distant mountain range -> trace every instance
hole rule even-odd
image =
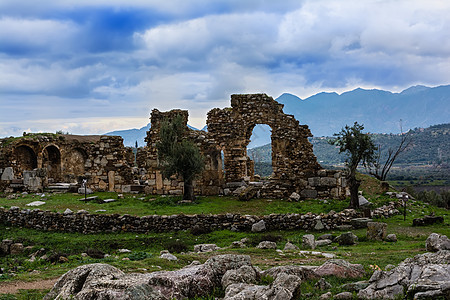
[[[433,88],[419,85],[411,87],[399,93],[394,93],[377,89],[367,90],[359,88],[342,94],[332,93],[320,93],[302,100],[302,99],[294,95],[286,93],[275,99],[284,105],[283,112],[293,115],[302,124],[308,125],[313,135],[317,137],[324,136],[330,136],[340,131],[346,124],[351,125],[356,121],[365,126],[365,131],[377,133],[400,133],[400,120],[402,120],[403,131],[418,127],[427,127],[431,125],[446,123],[450,123],[450,85],[441,86]],[[149,129],[149,124],[139,129],[134,129],[110,132],[109,135],[119,135],[123,137],[125,145],[134,146],[137,140],[139,146],[144,145],[145,132]],[[258,125],[254,129],[249,149],[270,143],[270,127]]]

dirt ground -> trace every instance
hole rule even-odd
[[[0,283],[0,294],[14,294],[21,290],[41,289],[43,290],[47,289],[51,289],[56,282],[58,278],[54,278],[54,279],[45,280],[29,282],[20,281],[14,282],[8,282]]]

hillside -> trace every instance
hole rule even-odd
[[[427,128],[416,128],[408,132],[408,139],[411,139],[411,143],[407,150],[402,153],[395,162],[395,165],[433,165],[448,168],[450,167],[450,124],[433,125]],[[314,137],[309,139],[313,145],[315,154],[319,162],[323,165],[338,165],[344,163],[345,159],[345,155],[340,155],[337,147],[329,144],[330,137]],[[384,155],[387,153],[387,149],[397,147],[401,139],[401,135],[389,134],[373,134],[372,136],[376,145],[380,145]],[[247,150],[249,155],[257,163],[264,163],[271,162],[271,144]]]

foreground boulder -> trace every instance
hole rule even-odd
[[[440,250],[450,250],[450,239],[445,235],[440,235],[436,233],[432,233],[427,239],[425,245],[426,243],[426,247],[427,251],[436,252]]]
[[[297,299],[300,294],[300,288],[301,280],[298,276],[282,273],[277,276],[273,283],[268,286],[241,283],[231,284],[226,288],[224,300],[249,300],[272,299],[282,299],[284,300]]]
[[[191,265],[176,271],[163,271],[145,274],[126,274],[118,269],[106,264],[92,264],[81,266],[69,271],[60,278],[50,292],[43,299],[97,299],[101,300],[118,299],[153,299],[160,300],[192,298],[199,296],[206,296],[212,293],[214,289],[220,286],[223,275],[229,270],[237,269],[246,265],[251,266],[250,257],[245,255],[219,255],[209,259],[203,264]]]
[[[363,266],[359,264],[352,264],[344,260],[340,259],[331,259],[326,262],[322,265],[315,269],[314,273],[319,277],[326,276],[331,276],[331,275],[342,278],[357,278],[365,276],[365,271]]]
[[[450,250],[442,250],[436,253],[426,253],[418,255],[413,258],[406,259],[395,268],[389,271],[375,271],[369,281],[370,285],[358,293],[358,297],[364,299],[395,299],[403,296],[406,290],[409,299],[434,299],[440,297],[446,299],[450,299]]]

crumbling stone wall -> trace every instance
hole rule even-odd
[[[207,124],[208,132],[192,130],[186,126],[185,136],[195,142],[206,159],[206,165],[205,170],[194,183],[196,193],[206,195],[222,194],[241,186],[243,182],[250,185],[254,178],[254,164],[247,154],[247,149],[253,129],[258,124],[266,124],[271,127],[273,176],[270,180],[256,186],[261,197],[285,198],[296,192],[303,198],[334,198],[345,197],[346,191],[345,181],[341,172],[322,169],[313,152],[312,144],[307,139],[312,136],[308,126],[302,125],[291,115],[283,114],[283,105],[277,102],[273,98],[263,94],[252,94],[248,95],[231,95],[231,108],[213,109],[208,113]],[[186,125],[188,118],[188,111],[174,110],[164,112],[154,109],[151,114],[151,128],[147,133],[146,141],[148,145],[137,152],[137,162],[139,167],[145,170],[141,180],[146,182],[146,192],[154,194],[165,194],[182,195],[183,184],[180,178],[163,179],[158,163],[156,145],[159,140],[161,123],[164,119],[171,120],[177,115],[181,115]]]
[[[113,191],[122,192],[125,187],[133,182],[132,169],[134,162],[134,156],[131,149],[123,146],[123,138],[116,136],[90,136],[43,134],[31,134],[16,138],[0,139],[0,174],[8,170],[8,176],[2,176],[3,185],[6,181],[11,186],[33,190],[48,186],[55,182],[79,182],[81,178],[87,178],[89,187],[95,190]]]
[[[221,157],[220,151],[217,149],[215,141],[208,137],[207,132],[193,130],[187,127],[188,115],[188,111],[182,110],[173,110],[166,112],[161,112],[155,108],[151,113],[151,127],[145,139],[147,146],[138,150],[137,157],[137,161],[138,167],[146,169],[146,175],[141,178],[146,180],[146,192],[153,194],[164,194],[179,195],[183,194],[183,183],[182,178],[173,176],[171,179],[164,179],[159,166],[156,146],[160,138],[160,131],[161,123],[165,120],[171,121],[178,115],[182,116],[185,126],[185,137],[193,141],[199,148],[205,159],[205,168],[201,175],[194,181],[194,189],[197,194],[206,195],[216,195],[220,193],[223,185],[223,177]]]
[[[225,179],[227,183],[253,180],[253,162],[247,157],[247,149],[253,129],[258,124],[265,124],[270,126],[272,130],[272,158],[273,174],[271,180],[261,188],[261,196],[281,198],[287,197],[293,192],[299,193],[303,198],[328,197],[345,197],[345,183],[340,172],[323,170],[319,164],[314,154],[312,145],[308,140],[312,135],[307,125],[301,125],[293,116],[282,113],[283,105],[277,102],[273,98],[263,94],[250,94],[248,95],[231,95],[231,108],[219,109],[213,109],[208,114],[207,124],[209,136],[216,141],[219,148],[223,150],[225,159]]]
[[[156,145],[159,140],[161,123],[164,119],[171,120],[177,115],[182,115],[185,125],[185,137],[195,142],[205,158],[205,170],[194,182],[194,189],[197,194],[208,195],[226,194],[244,185],[252,185],[258,189],[258,193],[261,197],[286,198],[296,191],[302,198],[340,198],[346,196],[347,190],[345,179],[340,171],[323,170],[317,161],[307,137],[312,136],[308,126],[302,125],[291,115],[283,114],[283,105],[264,94],[251,94],[247,95],[231,95],[231,108],[213,109],[208,113],[207,124],[208,132],[192,130],[187,127],[188,112],[183,110],[172,110],[165,113],[155,109],[151,112],[151,127],[146,136],[147,147],[139,148],[135,159],[139,168],[134,168],[134,158],[131,148],[125,148],[121,137],[105,136],[45,135],[33,135],[15,139],[0,139],[0,171],[3,181],[12,181],[8,184],[23,184],[36,185],[41,181],[44,186],[56,181],[74,182],[81,177],[87,177],[91,188],[98,190],[120,191],[124,192],[141,191],[151,194],[164,194],[179,195],[183,194],[183,183],[181,178],[164,179],[159,166]],[[247,149],[253,129],[258,124],[265,124],[271,126],[272,156],[273,174],[271,180],[254,184],[254,164],[247,154]],[[12,168],[5,173],[6,168]]]

